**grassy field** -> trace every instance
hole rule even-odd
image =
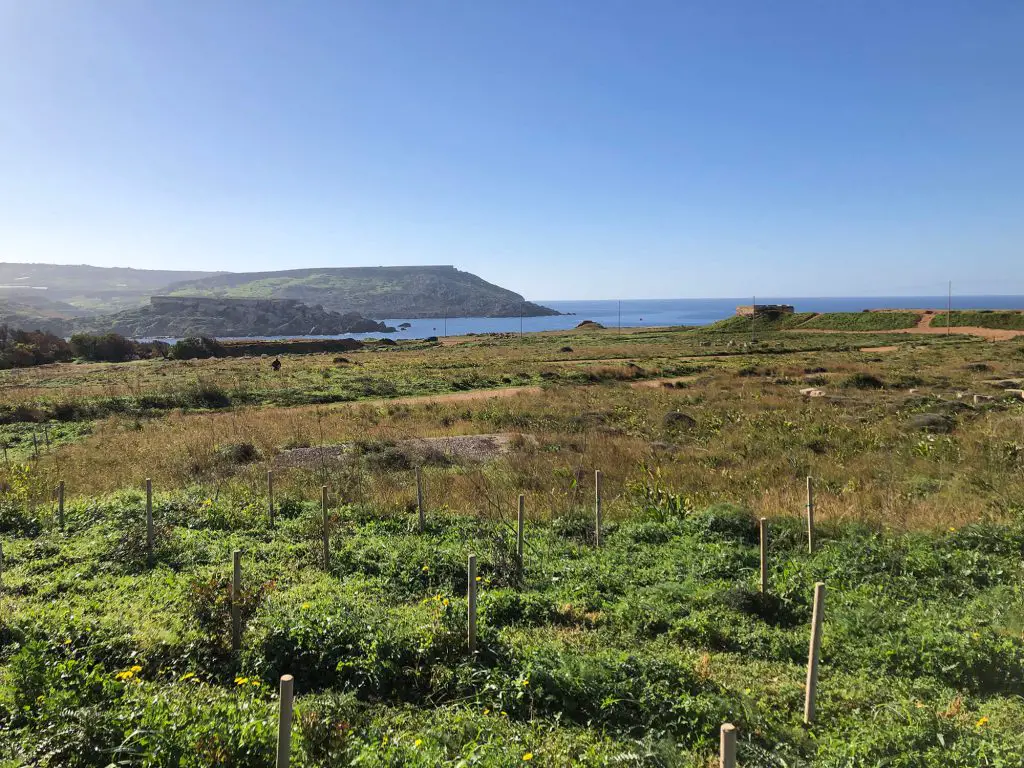
[[[1024,762],[1024,573],[1024,401],[1003,391],[1024,377],[1024,344],[940,336],[767,332],[754,342],[725,331],[651,330],[474,337],[444,346],[417,344],[331,355],[286,356],[277,375],[263,358],[49,366],[0,374],[6,462],[0,466],[0,528],[4,559],[0,630],[0,766],[267,766],[274,746],[275,680],[286,671],[297,677],[294,765],[571,765],[708,766],[722,721],[738,724],[743,766],[1011,766]],[[828,585],[819,716],[810,728],[800,722],[811,598],[816,580]],[[408,448],[436,438],[494,434],[506,438],[507,451],[459,458]],[[480,557],[480,649],[471,656],[465,646],[466,556]],[[241,650],[231,651],[228,581],[233,549],[244,553]],[[815,477],[819,550],[809,556],[801,517],[806,476]],[[769,595],[758,595],[757,517],[770,522]],[[146,558],[142,488],[148,476],[156,487],[154,556]],[[513,558],[516,498],[522,492],[528,512],[525,570]],[[604,472],[604,547],[593,548],[594,469]],[[331,560],[322,568],[320,495],[325,484],[331,501]],[[423,467],[428,530],[415,530],[415,465]],[[68,488],[65,527],[58,530],[52,489],[59,480]],[[267,522],[266,471],[273,469],[278,524]]]
[[[799,324],[800,329],[813,329],[847,331],[882,331],[915,327],[920,317],[919,313],[911,312],[886,311],[888,312],[868,312],[852,313],[840,312],[819,314],[804,322]]]
[[[977,327],[1014,330],[1024,330],[1024,312],[998,311],[953,311],[947,321],[947,312],[937,312],[932,321],[932,325],[939,328],[946,327],[947,322],[953,327]]]

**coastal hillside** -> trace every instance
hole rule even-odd
[[[163,292],[163,288],[170,283],[198,279],[218,274],[217,272],[96,267],[87,265],[60,265],[7,262],[0,264],[0,305],[19,303],[36,305],[60,303],[72,315],[78,315],[111,312],[145,303],[151,295]],[[45,317],[48,313],[40,312],[39,317]]]
[[[97,333],[112,332],[136,338],[203,336],[230,337],[312,335],[329,335],[364,332],[392,332],[396,330],[355,313],[341,313],[329,311],[319,306],[309,306],[296,300],[235,299],[153,296],[149,305],[108,315],[82,319],[76,322],[76,330]]]
[[[330,310],[353,312],[376,318],[409,318],[471,316],[484,317],[556,315],[557,311],[527,301],[520,295],[450,266],[413,266],[405,267],[316,268],[271,272],[226,274],[183,282],[168,287],[167,294],[237,298],[289,298],[312,304],[320,304]]]

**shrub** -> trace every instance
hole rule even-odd
[[[169,358],[178,360],[218,358],[227,356],[228,352],[223,345],[214,338],[201,336],[202,337],[187,337],[176,342],[169,350]]]
[[[125,362],[138,357],[138,345],[120,334],[112,333],[97,335],[83,333],[73,334],[70,340],[70,347],[75,356],[85,360],[96,362]]]
[[[881,379],[874,375],[862,372],[857,372],[843,379],[839,385],[845,388],[868,389],[882,389],[885,385]]]

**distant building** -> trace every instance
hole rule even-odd
[[[792,314],[795,312],[794,306],[790,305],[770,304],[756,304],[752,305],[741,305],[736,308],[736,315],[743,317],[777,317],[781,315]]]

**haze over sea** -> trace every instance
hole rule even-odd
[[[608,327],[617,327],[621,316],[621,327],[706,325],[734,314],[737,306],[752,303],[753,297],[741,298],[633,300],[603,300],[581,301],[537,300],[541,304],[568,314],[558,316],[497,318],[462,317],[415,319],[389,318],[384,321],[392,327],[408,322],[411,326],[389,337],[415,339],[436,336],[507,332],[512,333],[571,329],[584,320],[592,320]],[[825,312],[854,312],[866,309],[944,309],[947,301],[947,296],[898,297],[756,297],[759,304],[793,304],[796,311]],[[1024,309],[1024,295],[991,295],[987,296],[953,296],[953,309]],[[355,338],[380,337],[379,333],[345,335]]]

